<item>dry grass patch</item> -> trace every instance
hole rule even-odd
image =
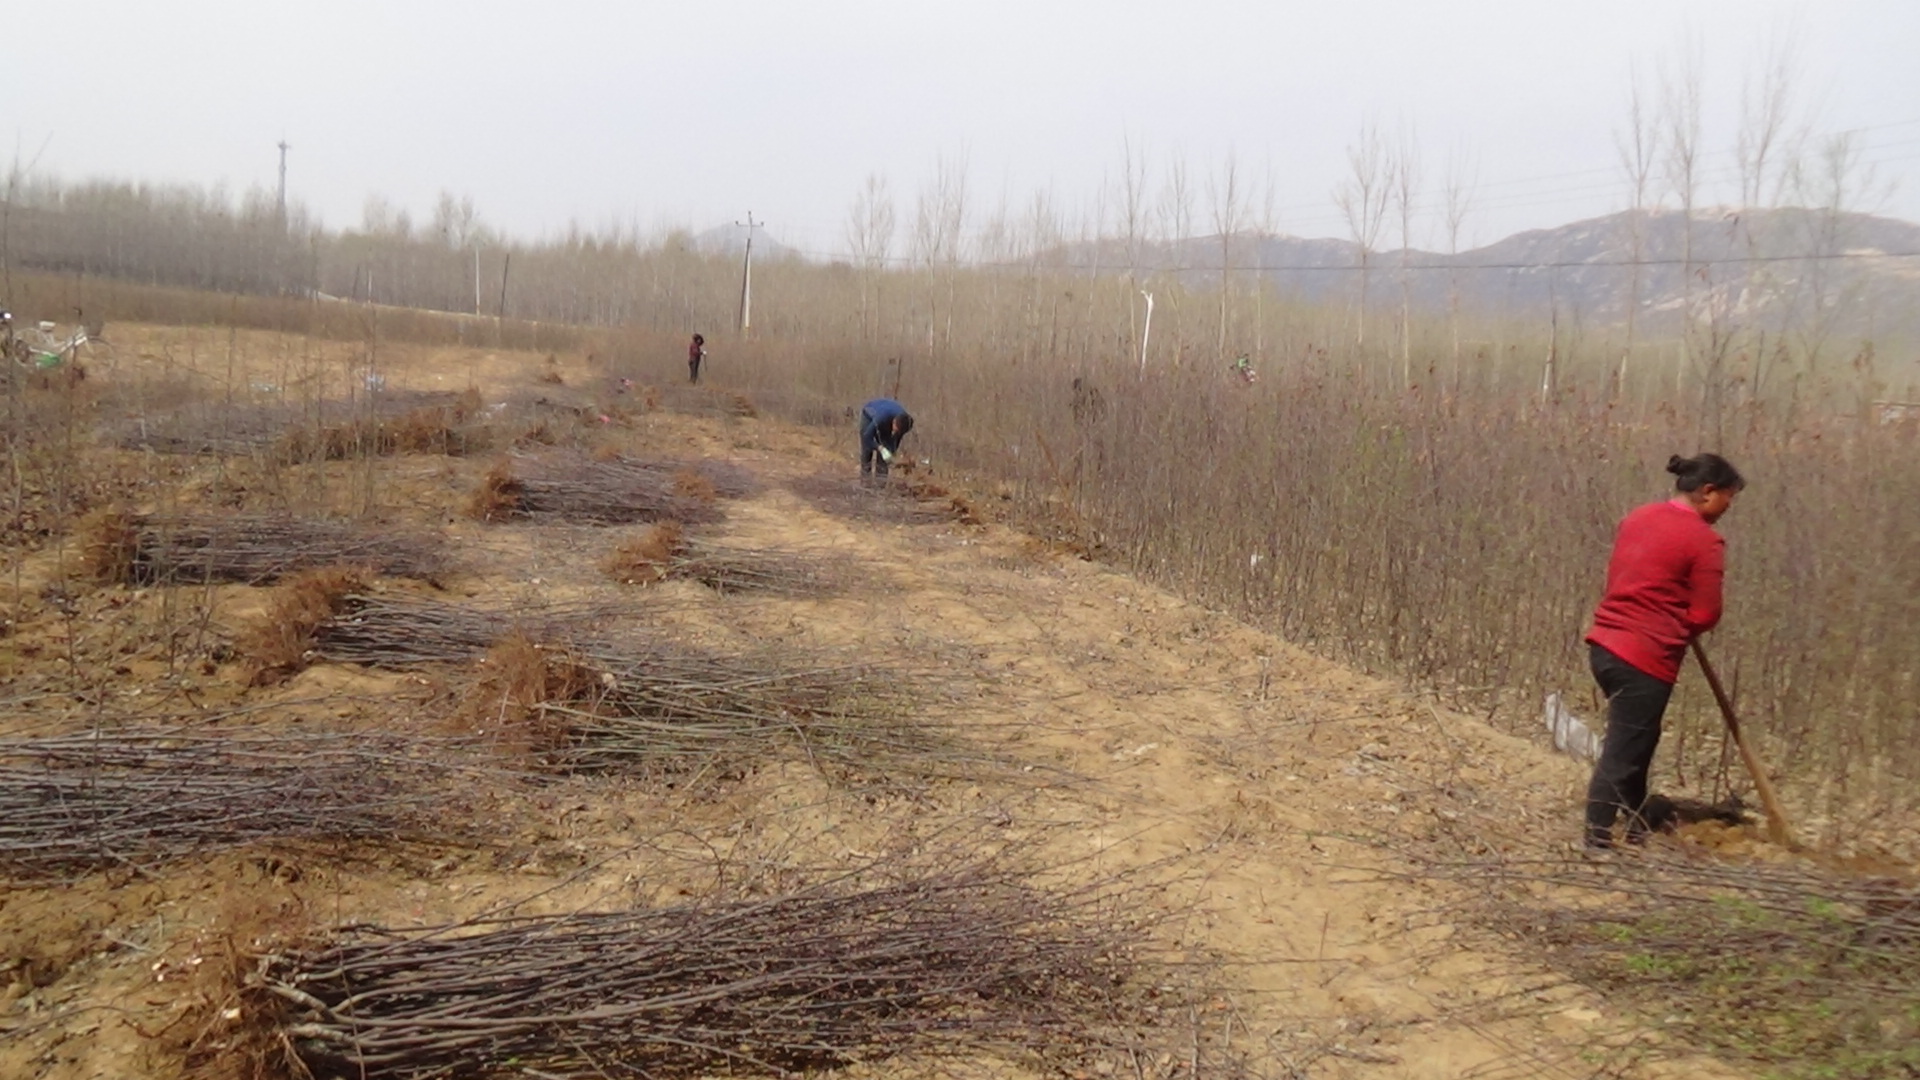
[[[673,386],[657,391],[659,406],[667,411],[696,416],[754,418],[760,415],[758,407],[750,397],[738,392],[689,386]]]

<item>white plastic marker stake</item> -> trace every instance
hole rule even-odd
[[[1548,692],[1545,701],[1545,723],[1552,737],[1555,748],[1578,760],[1591,763],[1599,758],[1602,747],[1602,736],[1591,730],[1566,707],[1560,692]]]

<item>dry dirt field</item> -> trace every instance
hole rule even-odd
[[[1137,930],[1168,973],[1136,1049],[1116,1057],[1059,1046],[935,1057],[914,1047],[848,1067],[855,1074],[1450,1077],[1741,1076],[1547,965],[1519,936],[1473,914],[1488,890],[1470,874],[1435,870],[1480,859],[1564,859],[1584,771],[1540,745],[1510,736],[995,523],[993,491],[920,476],[919,495],[856,488],[849,440],[745,414],[725,394],[614,392],[620,375],[586,359],[395,347],[380,358],[382,391],[477,391],[481,407],[519,401],[518,425],[549,407],[584,455],[724,462],[744,490],[688,535],[736,551],[775,552],[822,575],[788,591],[717,591],[693,579],[627,585],[605,564],[650,527],[545,519],[480,522],[467,510],[505,447],[464,455],[406,453],[299,462],[102,447],[76,455],[69,500],[145,513],[219,509],[350,513],[381,528],[426,530],[451,538],[452,567],[423,581],[375,580],[376,594],[498,610],[589,611],[582,635],[636,634],[721,654],[821,657],[899,673],[902,716],[942,732],[939,742],[840,767],[800,751],[681,767],[540,772],[510,738],[489,743],[492,764],[447,774],[443,829],[422,837],[301,838],[147,856],[135,846],[51,876],[0,865],[0,1077],[86,1078],[244,1074],[253,1013],[239,993],[261,955],[331,926],[429,927],[483,917],[663,907],[725,888],[763,896],[810,872],[918,859],[933,869],[976,850],[1018,850],[1050,883],[1094,883],[1143,912]],[[471,660],[369,666],[311,657],[268,679],[248,643],[275,611],[276,585],[89,583],[79,533],[54,530],[7,553],[0,660],[0,734],[16,740],[162,724],[202,739],[347,731],[374,738],[486,740],[488,662]],[[160,402],[240,396],[338,398],[363,377],[358,348],[257,335],[128,327],[88,380],[107,403],[80,437],[155,418]],[[1723,859],[1765,857],[1758,843],[1737,830],[1715,834]],[[618,1075],[523,1064],[495,1069],[501,1076]],[[541,436],[514,453],[558,454]]]

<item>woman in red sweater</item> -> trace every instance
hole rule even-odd
[[[1666,470],[1676,476],[1677,497],[1634,509],[1619,525],[1608,571],[1607,587],[1587,637],[1593,674],[1608,702],[1606,736],[1587,794],[1585,843],[1591,848],[1612,847],[1614,821],[1623,810],[1628,816],[1628,841],[1639,842],[1647,829],[1641,813],[1647,795],[1649,767],[1661,736],[1662,718],[1689,642],[1718,623],[1721,615],[1724,541],[1713,527],[1746,484],[1734,466],[1716,454],[1703,453],[1691,458],[1671,457]]]

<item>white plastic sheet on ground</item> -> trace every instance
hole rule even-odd
[[[1602,735],[1590,729],[1567,708],[1561,694],[1556,691],[1547,694],[1545,700],[1545,724],[1552,737],[1555,748],[1581,761],[1592,762],[1598,760],[1603,742]]]

